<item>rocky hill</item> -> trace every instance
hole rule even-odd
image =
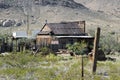
[[[68,21],[85,20],[87,24],[87,29],[95,29],[96,27],[100,27],[104,30],[112,31],[116,31],[120,30],[119,25],[120,19],[119,15],[120,15],[119,9],[120,11],[120,5],[119,7],[120,0],[81,0],[0,0],[0,27],[2,31],[0,31],[2,33],[12,31],[21,30],[25,30],[28,22],[31,30],[36,29],[40,29],[44,24],[46,20],[49,22],[55,22]],[[29,20],[29,21],[27,20],[28,18]]]
[[[40,15],[40,10],[42,10],[41,6],[42,7],[47,7],[45,6],[54,7],[52,8],[57,7],[55,8],[60,7],[64,7],[74,9],[88,9],[85,6],[79,3],[77,3],[72,0],[11,0],[13,1],[7,0],[1,0],[0,3],[0,9],[2,13],[1,14],[1,19],[0,26],[6,27],[15,26],[20,26],[24,23],[25,23],[26,20],[25,20],[21,20],[20,17],[22,17],[22,19],[24,19],[25,16],[29,15],[32,19],[36,16],[40,16],[41,14]],[[51,11],[53,10],[48,10],[48,12]],[[19,19],[20,19],[20,20],[16,20],[16,18]],[[33,21],[32,23],[34,23]]]

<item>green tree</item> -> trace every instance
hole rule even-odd
[[[82,42],[76,42],[73,44],[68,44],[66,45],[67,49],[71,52],[73,52],[77,55],[83,55],[85,50],[84,50],[87,45],[84,41]]]

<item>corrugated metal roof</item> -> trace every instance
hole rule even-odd
[[[32,34],[33,37],[37,35],[40,31],[41,30],[34,30],[33,29]]]
[[[81,34],[85,33],[84,27],[86,26],[84,26],[85,22],[80,21],[82,22],[78,21],[75,21],[77,22],[69,22],[55,23],[48,23],[43,27],[48,26],[50,28],[53,33],[57,35],[61,34],[65,34],[72,35]],[[43,29],[43,28],[42,27],[42,29]],[[42,30],[41,29],[41,31],[42,31]]]
[[[16,38],[27,38],[27,32],[25,31],[16,31],[18,32],[13,32],[13,37]]]
[[[32,35],[28,36],[26,31],[19,31],[13,32],[13,37],[16,38],[36,38],[36,36],[39,32],[41,30],[34,30],[30,32],[32,33],[30,34]]]

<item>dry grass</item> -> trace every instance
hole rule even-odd
[[[4,80],[8,79],[13,80],[48,80],[80,80],[81,78],[81,59],[80,57],[76,58],[69,56],[63,57],[65,56],[57,56],[51,55],[51,54],[45,57],[43,57],[39,54],[35,57],[27,53],[19,53],[15,54],[12,54],[4,57],[0,57],[0,79],[4,79]],[[120,66],[119,60],[118,60],[115,62],[108,61],[102,62],[98,62],[97,66],[98,64],[96,75],[93,76],[91,73],[91,70],[92,64],[86,57],[84,60],[84,80],[102,80],[119,80],[120,78],[118,75],[120,75],[120,70],[119,66]]]

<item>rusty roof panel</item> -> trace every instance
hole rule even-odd
[[[85,21],[77,21],[75,22],[68,22],[54,23],[47,23],[46,25],[51,29],[53,33],[57,35],[61,34],[68,35],[73,35],[86,33],[84,32],[85,30],[84,31],[85,27]]]

